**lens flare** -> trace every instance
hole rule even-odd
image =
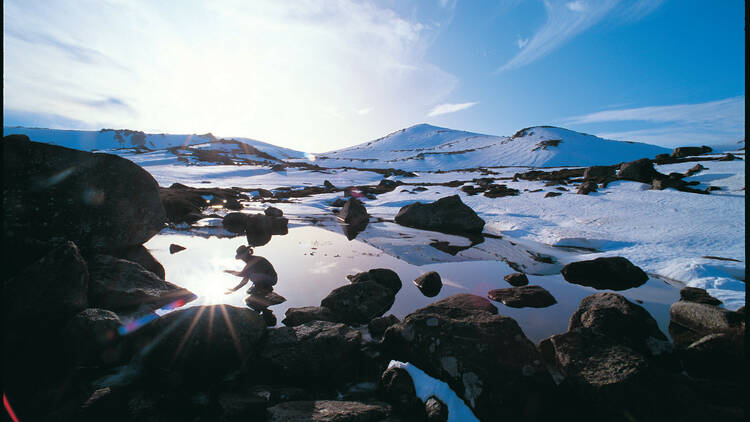
[[[195,299],[195,297],[190,298],[181,298],[174,301],[153,312],[128,322],[118,327],[118,333],[123,336],[132,332],[140,328],[159,317],[157,312],[164,311],[170,311],[183,306],[191,300]]]

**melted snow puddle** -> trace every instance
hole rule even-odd
[[[392,223],[372,223],[357,239],[350,240],[334,227],[323,228],[309,225],[294,227],[290,224],[289,234],[273,237],[267,245],[254,248],[255,254],[269,259],[278,274],[278,281],[273,290],[288,301],[271,307],[280,324],[289,307],[317,306],[334,289],[349,283],[346,276],[374,268],[387,268],[397,272],[404,284],[387,314],[392,313],[400,319],[417,309],[456,293],[469,293],[486,297],[489,290],[511,287],[502,277],[516,271],[510,266],[523,267],[528,273],[530,284],[542,286],[554,296],[558,303],[546,308],[512,308],[493,301],[500,314],[514,318],[532,342],[536,343],[549,336],[567,331],[568,322],[583,298],[601,290],[567,283],[559,273],[562,264],[546,262],[544,253],[535,253],[524,246],[498,239],[490,239],[453,255],[429,244],[438,241],[469,245],[469,240],[458,237],[402,228]],[[242,270],[244,263],[234,258],[236,249],[247,242],[244,236],[230,238],[166,230],[144,244],[166,269],[166,280],[193,291],[199,298],[185,306],[221,304],[243,307],[248,286],[226,296],[225,291],[239,282],[239,277],[228,274],[223,270]],[[617,292],[645,307],[657,321],[662,331],[668,336],[669,306],[679,298],[679,289],[659,279],[653,278],[640,287]],[[425,297],[411,281],[426,271],[438,271],[444,285],[437,297]],[[173,243],[186,247],[183,251],[170,255],[168,246]]]

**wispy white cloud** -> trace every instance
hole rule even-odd
[[[73,6],[64,1],[5,0],[3,4],[4,111],[44,113],[87,122],[95,129],[102,127],[123,127],[156,132],[203,133],[210,131],[218,135],[252,137],[307,151],[328,150],[380,135],[384,127],[405,127],[423,118],[425,105],[444,101],[457,85],[457,78],[426,59],[426,51],[435,40],[438,28],[456,2],[445,2],[446,10],[430,15],[429,22],[400,14],[382,4],[354,0],[283,2],[271,0],[206,2],[187,0],[175,8],[174,4],[141,0],[82,0]],[[353,123],[342,117],[364,110],[363,103],[370,109]]]
[[[434,107],[430,111],[427,116],[429,117],[434,116],[456,112],[462,110],[467,109],[479,103],[477,102],[467,102],[465,103],[450,103],[440,104]]]
[[[370,113],[373,109],[373,107],[365,107],[367,108],[362,108],[358,110],[356,110],[356,113],[359,115],[366,115]]]
[[[655,127],[621,131],[607,131],[597,135],[612,139],[640,141],[668,146],[695,144],[713,144],[733,142],[744,137],[745,118],[744,114],[745,98],[741,96],[703,103],[645,107],[602,111],[561,120],[563,125],[577,125],[619,122],[643,122]]]
[[[573,1],[553,0],[546,0],[544,4],[547,16],[547,21],[521,49],[511,60],[497,70],[497,72],[518,68],[529,64],[554,51],[575,37],[598,23],[611,14],[618,19],[632,21],[640,19],[657,9],[664,0],[637,0],[633,1],[621,0],[577,0]]]
[[[521,38],[520,35],[517,39],[516,43],[517,43],[519,49],[522,49],[528,44],[529,40],[528,38]]]

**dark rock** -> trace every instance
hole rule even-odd
[[[561,270],[562,274],[566,281],[576,284],[593,287],[597,289],[624,290],[642,285],[648,280],[648,275],[641,269],[633,264],[624,257],[605,257],[587,261],[581,261],[568,264]]]
[[[246,229],[248,222],[248,214],[243,213],[239,212],[234,212],[232,213],[228,213],[223,219],[222,224],[225,229],[230,232],[235,233],[244,233]]]
[[[654,179],[652,182],[652,189],[657,190],[662,190],[668,188],[672,188],[680,190],[686,187],[688,183],[680,179],[669,178],[665,179]]]
[[[293,401],[281,403],[268,409],[268,422],[372,422],[384,420],[392,413],[389,405],[382,403],[373,403],[369,404],[352,401],[336,401],[323,400],[319,401]]]
[[[50,328],[60,325],[88,306],[89,270],[86,263],[73,242],[67,241],[56,247],[39,260],[3,284],[3,315],[6,326],[33,324],[42,324]]]
[[[296,326],[313,321],[321,321],[336,322],[336,317],[330,309],[323,307],[302,307],[298,308],[289,308],[285,314],[285,319],[281,321],[284,324],[291,327]]]
[[[271,306],[279,304],[285,302],[286,298],[272,291],[261,294],[252,294],[244,299],[247,306],[259,312],[264,310]]]
[[[390,314],[387,316],[375,318],[369,322],[368,327],[370,334],[374,337],[382,337],[387,328],[399,322],[398,318],[392,314]]]
[[[494,420],[499,414],[510,420],[531,420],[548,417],[551,406],[544,408],[552,396],[553,381],[541,364],[541,358],[535,347],[526,337],[516,322],[512,318],[496,315],[497,309],[486,298],[462,293],[436,302],[409,315],[386,331],[383,346],[393,359],[410,362],[432,376],[447,382],[456,393],[472,408],[481,420]]]
[[[273,235],[284,235],[288,234],[288,219],[285,217],[272,217],[271,220],[271,229]]]
[[[123,350],[120,336],[118,330],[122,323],[116,313],[103,309],[90,308],[82,311],[74,316],[68,323],[65,329],[65,350],[71,362],[77,366],[115,366],[123,363],[126,357]]]
[[[369,216],[365,207],[362,202],[355,198],[349,198],[343,206],[338,215],[339,219],[350,225],[355,226],[361,225],[369,220]]]
[[[391,290],[395,295],[402,287],[402,282],[397,274],[393,270],[381,268],[376,268],[368,271],[359,273],[352,275],[348,275],[347,278],[351,283],[357,283],[367,281],[373,281]]]
[[[708,305],[721,305],[723,302],[709,295],[705,289],[696,288],[692,287],[685,287],[680,290],[680,300],[684,301],[707,304]]]
[[[413,189],[414,192],[421,192],[429,190],[427,188],[422,186],[418,186]]]
[[[527,285],[529,282],[528,278],[526,274],[520,273],[512,273],[504,276],[503,279],[513,286],[518,287]]]
[[[510,307],[517,308],[527,307],[542,308],[547,307],[557,303],[554,297],[545,289],[539,286],[522,286],[517,287],[489,290],[488,297],[492,300],[501,302],[505,305]]]
[[[730,153],[727,153],[717,161],[732,161],[738,158],[734,155]]]
[[[615,176],[616,170],[614,166],[591,166],[593,167],[586,168],[583,174],[584,181],[585,180],[595,179],[598,180],[602,178],[610,178]]]
[[[247,216],[247,223],[245,231],[248,244],[252,247],[263,246],[269,242],[273,233],[273,223],[272,218],[262,214],[253,214]]]
[[[404,368],[393,367],[385,370],[380,379],[380,387],[384,400],[390,404],[398,415],[410,421],[426,421],[425,407],[421,400],[416,396],[416,391],[411,376]]]
[[[702,303],[690,302],[681,300],[672,304],[670,308],[670,332],[677,347],[682,348],[707,335],[726,331],[733,327],[739,326],[744,319],[742,315],[713,305],[709,305]]]
[[[621,179],[636,181],[643,183],[651,184],[654,179],[663,179],[667,177],[654,169],[652,161],[646,158],[621,164],[617,177]]]
[[[264,213],[266,216],[273,217],[282,217],[283,215],[283,211],[275,207],[269,207],[265,209],[264,208]]]
[[[136,263],[105,255],[98,255],[89,260],[89,301],[91,307],[107,309],[117,312],[126,311],[131,311],[143,305],[150,309],[157,309],[178,299],[186,299],[195,297],[191,292],[165,281]]]
[[[339,207],[337,208],[343,207],[346,203],[347,202],[345,199],[341,198],[336,198],[331,204],[332,207]]]
[[[647,310],[640,306],[632,303],[619,294],[605,292],[588,296],[582,300],[580,306],[571,317],[569,325],[569,330],[584,328],[598,335],[605,336],[609,339],[625,345],[641,353],[648,355],[659,355],[670,350],[671,346],[654,319]]]
[[[561,196],[562,194],[558,192],[547,192],[544,196],[544,198],[553,197]]]
[[[700,147],[678,147],[673,150],[671,154],[671,158],[681,158],[691,156],[701,155],[704,154],[709,153],[713,150],[707,146],[702,146]]]
[[[170,244],[169,249],[170,254],[174,254],[186,249],[185,247],[177,244]]]
[[[359,344],[361,337],[359,331],[345,325],[324,321],[312,321],[293,327],[284,327],[269,329],[266,338],[261,342],[259,355],[254,372],[261,379],[267,378],[275,382],[280,380],[311,381],[330,383],[356,379],[360,356]]]
[[[382,285],[374,281],[363,281],[340,287],[334,290],[326,297],[321,302],[321,306],[328,308],[336,315],[337,321],[344,322],[348,324],[365,324],[374,318],[381,316],[392,306],[395,299],[395,292],[389,288]]]
[[[205,377],[214,378],[224,373],[239,369],[257,348],[258,343],[266,332],[266,324],[256,311],[225,305],[215,305],[178,309],[159,318],[129,335],[134,349],[142,352],[141,360],[147,368],[171,370],[183,377],[194,377],[197,382],[205,382]]]
[[[284,164],[275,164],[271,166],[271,170],[275,172],[278,172],[285,171],[286,167]]]
[[[233,198],[228,198],[225,203],[224,201],[223,207],[226,209],[235,211],[243,209],[242,205],[237,199]]]
[[[183,188],[179,186],[177,187],[173,186],[169,188],[160,188],[159,193],[161,201],[166,212],[166,216],[169,221],[173,223],[184,223],[182,222],[192,223],[200,219],[202,209],[206,207],[207,203],[199,192],[191,190],[187,187]]]
[[[419,276],[414,280],[414,283],[424,295],[428,297],[432,297],[437,296],[442,288],[442,282],[440,277],[438,273],[434,271],[430,271]]]
[[[745,327],[738,327],[725,331],[707,335],[690,344],[680,355],[684,367],[690,376],[694,377],[720,379],[733,379],[738,381],[742,379],[746,369],[745,348]]]
[[[151,254],[148,249],[141,245],[139,245],[118,250],[113,252],[113,256],[129,261],[134,262],[139,264],[147,270],[150,271],[159,277],[165,280],[165,271],[163,266]]]
[[[325,180],[323,184],[326,189],[332,190],[336,190],[336,188],[330,181],[326,180]]]
[[[597,190],[597,185],[595,182],[589,181],[584,181],[579,187],[577,194],[587,195],[592,192],[596,192]]]
[[[4,237],[23,237],[44,240],[59,237],[73,241],[83,251],[109,251],[142,244],[165,227],[166,215],[158,195],[158,184],[148,172],[129,160],[110,154],[84,152],[58,146],[5,137],[3,141],[3,193]]]
[[[509,188],[505,185],[491,184],[487,186],[487,190],[484,192],[484,196],[491,198],[496,198],[508,196],[516,196],[520,193],[517,189]]]
[[[481,233],[485,223],[475,212],[461,201],[458,195],[442,198],[430,204],[415,203],[401,208],[395,218],[395,222],[404,226],[451,233]]]
[[[447,422],[449,413],[447,406],[435,396],[430,396],[427,400],[424,405],[425,407],[427,422]]]

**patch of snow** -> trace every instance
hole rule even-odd
[[[387,368],[393,368],[393,367],[405,369],[411,377],[414,384],[417,396],[424,402],[433,395],[446,405],[448,409],[448,422],[456,422],[479,421],[472,411],[460,397],[443,381],[433,378],[417,367],[410,363],[406,363],[394,360],[391,360]]]

